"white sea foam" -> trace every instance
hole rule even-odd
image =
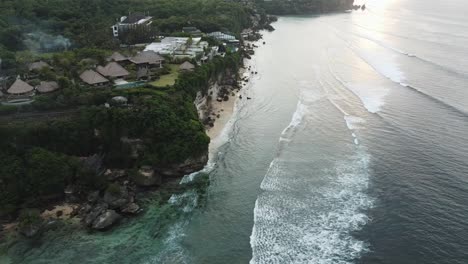
[[[372,113],[375,113],[381,110],[381,109],[384,104],[384,99],[389,90],[388,88],[381,87],[381,89],[376,89],[375,85],[362,83],[358,83],[356,84],[347,84],[347,86],[352,92],[358,96],[367,110]]]
[[[307,106],[300,101],[299,101],[296,108],[295,113],[294,111],[292,119],[289,125],[282,131],[282,135],[284,136],[285,135],[290,131],[296,127],[302,122],[304,117],[307,112]]]
[[[367,169],[369,160],[365,153],[353,157],[349,160],[336,163],[333,171],[312,172],[308,175],[290,175],[294,168],[288,168],[288,162],[276,158],[272,163],[262,183],[263,193],[259,195],[255,205],[254,214],[254,224],[250,240],[253,254],[250,264],[263,263],[338,263],[342,264],[349,263],[367,249],[365,243],[354,238],[350,233],[359,229],[370,219],[360,211],[372,207],[372,201],[365,193],[368,183],[368,174]],[[325,177],[328,182],[324,184],[314,184],[309,182],[310,177]],[[309,190],[307,196],[302,195],[305,189]]]
[[[301,124],[307,113],[307,106],[300,100],[290,123],[285,129],[280,139],[279,154],[271,163],[260,187],[263,192],[257,198],[254,211],[254,223],[250,239],[253,255],[250,264],[265,263],[315,263],[320,264],[337,263],[342,264],[349,263],[367,249],[365,243],[354,238],[350,233],[359,229],[368,221],[367,216],[361,212],[372,205],[372,201],[365,193],[368,180],[368,157],[362,150],[354,157],[336,163],[333,169],[318,171],[309,169],[312,164],[308,162],[288,162],[288,156],[282,158],[282,152],[288,144],[297,131],[297,127]],[[349,129],[353,130],[362,128],[365,120],[355,116],[345,115],[345,120]],[[355,144],[359,144],[356,134],[352,133]],[[319,184],[311,179],[321,179]]]
[[[345,115],[344,118],[345,121],[348,128],[348,129],[352,130],[361,129],[365,123],[366,123],[364,119],[356,116],[349,115]],[[355,137],[355,135],[353,132],[353,137]]]

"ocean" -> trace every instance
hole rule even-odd
[[[468,7],[463,0],[367,0],[365,10],[316,16],[280,17],[273,32],[266,32],[249,64],[252,68],[249,84],[242,90],[243,99],[238,101],[233,117],[216,143],[220,145],[205,171],[184,177],[186,183],[208,173],[211,184],[202,193],[192,190],[173,196],[169,201],[170,208],[149,208],[144,215],[108,233],[49,234],[49,239],[39,245],[17,244],[10,249],[11,263],[223,263],[404,264],[468,264],[468,15]],[[166,228],[161,228],[159,223],[171,216]]]

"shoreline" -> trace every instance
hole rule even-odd
[[[228,95],[229,99],[228,101],[221,101],[221,102],[213,100],[211,103],[211,110],[219,116],[214,123],[213,127],[209,127],[206,129],[206,133],[210,138],[213,141],[220,136],[225,129],[230,120],[234,113],[237,103],[240,98],[239,97],[242,87],[232,90],[232,94]],[[247,70],[243,67],[241,67],[238,72],[239,76],[244,76]]]
[[[229,129],[231,128],[233,117],[237,110],[238,105],[241,101],[250,99],[241,91],[250,87],[249,80],[252,76],[250,69],[253,64],[249,62],[253,53],[245,53],[242,55],[242,66],[238,69],[237,74],[236,84],[230,84],[231,88],[225,96],[229,99],[220,101],[216,100],[211,100],[205,103],[211,113],[215,118],[213,118],[212,126],[207,126],[205,130],[206,135],[211,139],[208,148],[208,162],[219,153],[219,147],[226,143],[228,140]],[[80,210],[84,209],[84,205],[77,203],[70,203],[64,201],[52,204],[46,209],[40,211],[40,216],[45,223],[49,221],[71,221],[80,224],[84,218],[80,214]],[[0,223],[0,245],[7,241],[7,237],[19,235],[19,222],[17,220]],[[241,47],[251,51],[258,46],[252,45],[257,43],[262,38],[258,30],[254,30],[255,34],[259,35],[258,39],[251,41],[245,41],[246,46]],[[215,81],[215,89],[218,89],[220,84]],[[177,178],[183,179],[186,175]]]

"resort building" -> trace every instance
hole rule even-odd
[[[32,86],[25,82],[20,79],[16,79],[16,80],[10,87],[7,91],[7,93],[15,95],[22,95],[31,93],[34,89]]]
[[[34,62],[29,65],[28,67],[29,71],[41,71],[43,69],[50,69],[51,67],[50,65],[43,61],[37,61],[39,62]]]
[[[235,38],[237,37],[224,33],[217,31],[219,32],[213,32],[206,35],[226,44],[226,46],[235,50],[237,50],[239,45],[240,41]]]
[[[36,89],[39,93],[48,93],[53,92],[59,89],[60,88],[57,82],[53,81],[42,81],[41,80],[40,85],[37,86]]]
[[[127,62],[129,60],[128,57],[125,56],[118,52],[115,52],[106,60],[110,61],[119,62],[117,63]]]
[[[81,74],[80,77],[81,80],[89,85],[95,86],[99,86],[106,85],[110,81],[98,73],[92,70],[87,70]]]
[[[237,37],[227,34],[218,31],[216,32],[208,33],[207,36],[214,38],[220,41],[227,42],[240,42],[235,38]]]
[[[195,68],[195,66],[191,63],[187,61],[186,61],[180,65],[179,68],[180,71],[185,72],[193,71]]]
[[[204,33],[197,28],[195,27],[183,27],[182,30],[182,32],[189,34],[191,35],[189,36],[196,37],[201,37],[203,34]]]
[[[172,56],[176,58],[194,58],[199,55],[203,56],[205,50],[210,45],[205,41],[201,41],[201,38],[174,37],[167,37],[158,42],[152,43],[146,46],[145,51],[153,51],[162,55],[167,55]]]
[[[121,32],[126,30],[133,29],[139,26],[150,26],[152,22],[152,17],[144,14],[142,13],[132,13],[134,14],[130,14],[127,16],[123,16],[121,17],[119,22],[112,26],[113,35],[114,37],[118,37]]]
[[[155,52],[150,50],[146,50],[139,53],[135,56],[130,59],[131,62],[135,64],[139,67],[162,67],[162,63],[163,63],[165,59],[161,56]]]
[[[102,67],[103,66],[97,66],[97,71],[102,75],[109,78],[124,78],[129,75],[129,72],[124,68],[116,62],[109,62],[106,66]]]

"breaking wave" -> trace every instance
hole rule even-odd
[[[300,100],[289,124],[283,131],[277,156],[271,163],[260,187],[262,192],[256,200],[254,212],[254,223],[250,240],[252,251],[251,264],[264,263],[315,263],[319,264],[332,263],[340,264],[351,263],[367,250],[367,244],[352,237],[351,232],[358,230],[370,219],[362,212],[372,206],[372,201],[366,194],[369,178],[368,171],[369,157],[358,145],[355,155],[344,160],[333,162],[331,168],[318,171],[314,171],[312,161],[293,161],[284,152],[301,127],[308,113],[307,104]],[[358,117],[344,115],[350,131],[364,124],[364,120]],[[353,131],[353,141],[357,145],[358,139]]]

